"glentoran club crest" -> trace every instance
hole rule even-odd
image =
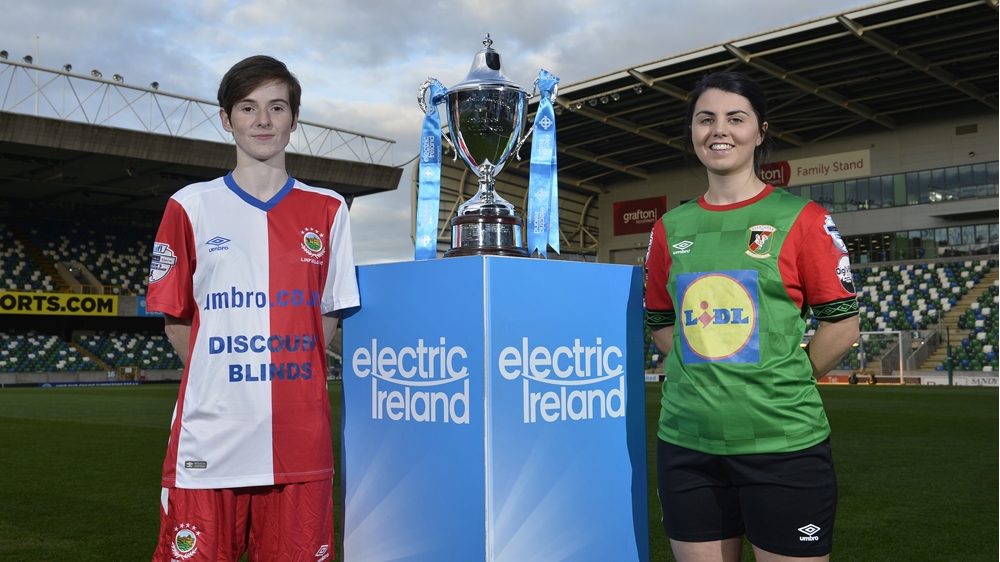
[[[311,258],[321,258],[325,253],[324,234],[312,228],[306,228],[301,231],[303,237],[301,247]]]
[[[773,226],[767,225],[757,225],[749,228],[748,250],[745,252],[748,256],[761,259],[770,257],[770,250],[773,237],[776,230]]]
[[[188,523],[184,523],[175,528],[175,537],[171,544],[172,555],[176,558],[181,560],[191,558],[197,551],[198,536],[202,533],[196,527]]]

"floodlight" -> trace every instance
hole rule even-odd
[[[611,96],[612,100],[617,101],[620,99],[620,94],[616,92],[615,92],[611,94]]]
[[[114,74],[113,76],[113,80],[116,82],[123,82],[124,80],[124,78],[119,74]]]
[[[6,60],[7,59],[9,54],[8,53],[6,50],[2,50],[1,52],[0,50],[0,59]]]
[[[591,98],[593,99],[588,100],[588,102],[591,107],[595,107],[597,105],[598,101],[596,98]]]
[[[95,69],[91,71],[92,78],[93,77],[98,78],[102,78],[102,74],[99,70]]]
[[[33,58],[29,55],[25,55],[22,60],[26,63],[28,64],[32,64],[33,62]]]
[[[638,84],[632,87],[636,94],[641,94],[642,92],[642,86]]]
[[[609,97],[605,95],[606,96],[601,96],[600,100],[602,104],[607,104],[609,100]]]
[[[63,67],[64,71],[69,72],[71,72],[72,68],[72,65],[70,64],[65,64]]]
[[[155,89],[153,90],[158,90],[159,85],[158,82],[154,81],[155,82],[150,83],[150,88]]]

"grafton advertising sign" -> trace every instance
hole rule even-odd
[[[667,202],[665,196],[651,198],[614,202],[614,236],[634,234],[649,234],[656,220],[667,211]]]
[[[871,175],[870,149],[802,159],[776,162],[761,165],[762,180],[776,187],[793,186],[829,182]]]

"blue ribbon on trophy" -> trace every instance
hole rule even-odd
[[[447,89],[438,80],[430,79],[421,87],[418,100],[425,113],[423,125],[419,159],[419,182],[416,224],[415,260],[435,259],[437,255],[438,225],[442,154],[442,138],[440,114],[436,106],[446,102]],[[431,91],[429,103],[424,103],[426,89]]]
[[[552,103],[556,96],[559,78],[543,69],[539,73],[535,86],[540,94],[540,99],[533,126],[533,134],[530,163],[528,215],[528,252],[532,253],[537,250],[541,257],[546,257],[546,245],[551,246],[556,253],[560,252],[558,205],[558,180],[555,126],[555,115]]]

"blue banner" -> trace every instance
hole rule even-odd
[[[536,85],[541,96],[534,122],[530,164],[528,215],[528,252],[533,253],[537,250],[540,256],[546,257],[546,245],[550,246],[556,253],[560,253],[558,206],[558,180],[555,126],[555,115],[552,104],[559,78],[542,69],[539,73]]]
[[[165,315],[161,312],[152,312],[147,310],[146,296],[139,296],[137,299],[137,316],[155,316],[162,317]]]
[[[437,105],[446,101],[447,89],[438,80],[431,80],[428,85],[431,92],[423,123],[419,167],[419,183],[416,224],[415,260],[435,259],[437,255],[438,222],[440,199],[440,180],[442,155],[441,120]]]

